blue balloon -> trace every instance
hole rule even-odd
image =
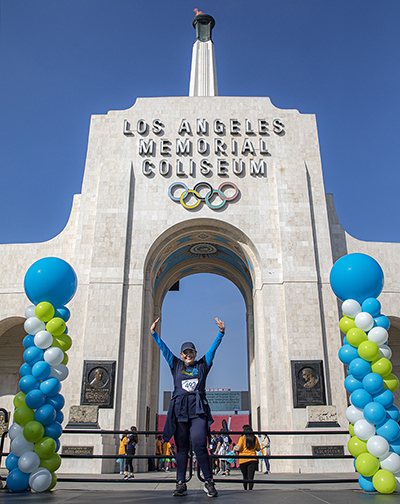
[[[32,375],[36,377],[39,380],[46,380],[49,376],[51,372],[51,367],[47,362],[43,361],[37,361],[32,367]]]
[[[344,336],[343,341],[343,345],[348,344],[348,341],[346,336]]]
[[[377,298],[383,289],[384,281],[384,275],[381,267],[377,261],[368,255],[360,253],[352,253],[344,256],[337,260],[333,266],[330,273],[330,281],[332,289],[336,296],[341,300],[353,299],[362,304],[365,299],[372,297]]]
[[[351,402],[355,407],[359,409],[363,409],[368,403],[372,402],[372,395],[370,394],[362,388],[359,388],[352,393],[350,398]]]
[[[60,442],[59,439],[56,439],[55,441],[56,443],[56,447],[55,452],[58,452],[59,448],[60,450],[61,444]]]
[[[376,394],[380,393],[383,389],[384,385],[383,378],[379,375],[376,373],[369,373],[363,378],[362,383],[362,385],[365,390],[371,394]]]
[[[380,313],[381,307],[381,303],[375,298],[370,297],[372,298],[367,298],[362,304],[362,311],[371,314],[372,317],[377,317]]]
[[[44,405],[46,401],[46,396],[39,389],[35,389],[28,392],[25,398],[25,402],[28,407],[32,409],[36,409]]]
[[[376,425],[381,423],[385,421],[386,415],[386,410],[383,405],[377,402],[370,402],[364,406],[363,413],[366,420],[372,424]]]
[[[69,309],[67,307],[63,306],[61,307],[60,307],[55,310],[55,314],[54,317],[58,317],[63,319],[66,323],[69,319],[71,314]]]
[[[62,428],[61,424],[56,421],[55,421],[50,424],[45,426],[45,430],[44,437],[50,437],[53,439],[57,439],[61,436],[62,432]]]
[[[46,402],[48,404],[50,404],[58,411],[62,409],[65,403],[65,401],[64,397],[60,394],[56,394],[56,395],[49,397],[47,397]]]
[[[361,381],[356,379],[353,375],[348,375],[344,381],[344,385],[346,389],[349,393],[352,393],[358,389],[362,389],[363,385]]]
[[[367,477],[360,475],[359,478],[359,484],[362,490],[363,490],[366,492],[374,492],[376,491],[372,482],[372,477]]]
[[[382,327],[387,330],[389,330],[390,326],[390,320],[384,315],[379,315],[375,317],[374,318],[374,327]]]
[[[40,383],[34,376],[30,375],[25,375],[20,379],[19,383],[19,387],[22,392],[26,394],[32,390],[34,389],[38,389],[40,384]]]
[[[19,468],[14,468],[8,475],[6,482],[7,488],[12,491],[17,492],[23,491],[29,488],[29,478],[30,474],[22,472]]]
[[[19,372],[20,376],[22,377],[27,375],[31,375],[32,373],[32,368],[29,364],[25,363],[20,367]]]
[[[53,423],[56,419],[57,413],[55,409],[52,405],[48,404],[44,404],[44,405],[37,409],[35,413],[35,420],[45,426],[50,424]]]
[[[385,438],[389,443],[394,441],[398,439],[400,432],[400,428],[397,422],[390,418],[381,424],[376,427],[376,434]]]
[[[5,464],[8,471],[10,472],[14,469],[18,467],[18,463],[19,457],[12,453],[11,453],[7,456]]]
[[[23,343],[23,345],[25,349],[26,349],[34,345],[34,336],[30,335],[28,335],[24,338]]]
[[[60,423],[61,425],[64,420],[64,415],[61,410],[57,412],[55,420],[59,423]]]
[[[55,377],[51,377],[46,380],[42,381],[40,385],[40,390],[48,397],[50,397],[54,396],[59,393],[60,389],[61,389],[61,385],[60,381],[56,378]]]
[[[383,405],[386,409],[393,405],[394,401],[394,397],[393,393],[389,390],[388,389],[384,389],[383,391],[373,396],[373,400],[374,402],[378,402]]]
[[[389,418],[391,418],[397,422],[400,420],[400,413],[399,408],[398,408],[394,405],[393,405],[386,409],[387,414],[391,417]]]
[[[370,363],[359,357],[352,360],[349,366],[349,370],[350,372],[356,379],[361,380],[369,373],[371,373],[371,367]]]
[[[344,344],[339,350],[338,355],[340,361],[347,365],[349,365],[354,359],[358,357],[358,349],[348,344]]]
[[[30,365],[33,366],[36,362],[41,361],[43,360],[43,356],[44,354],[43,350],[35,346],[31,346],[24,351],[23,357],[25,361],[26,362]]]
[[[400,457],[400,438],[398,438],[398,439],[389,443],[389,447],[391,453],[392,452],[397,453]]]
[[[72,267],[65,261],[59,258],[53,257],[48,257],[39,260],[32,264],[25,275],[24,284],[25,292],[29,300],[35,305],[41,302],[46,301],[56,307],[63,306],[69,302],[75,294],[77,287],[77,277]]]

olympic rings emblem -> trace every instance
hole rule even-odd
[[[183,207],[189,210],[193,210],[203,202],[211,209],[216,210],[224,207],[226,203],[235,200],[239,193],[238,187],[233,182],[223,182],[217,189],[213,189],[211,185],[207,182],[203,181],[196,184],[193,189],[189,189],[183,182],[176,182],[171,185],[168,190],[168,194],[171,199],[176,202],[180,202]],[[186,204],[185,201],[191,194],[198,200],[195,203],[191,205]],[[211,199],[214,195],[218,195],[222,201],[220,204],[212,205]],[[229,197],[225,195],[224,191],[227,187],[234,189],[234,194]],[[199,189],[203,187],[209,188],[209,192],[204,196],[200,196]],[[178,196],[174,196],[173,191],[178,187],[182,188],[183,192]]]

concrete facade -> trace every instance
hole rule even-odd
[[[139,98],[131,109],[92,116],[82,193],[75,198],[67,227],[54,239],[44,243],[0,245],[1,261],[7,272],[0,277],[0,333],[1,355],[0,406],[12,411],[12,398],[18,390],[18,369],[22,362],[23,314],[29,303],[22,288],[25,272],[34,261],[47,256],[60,256],[74,267],[80,284],[70,307],[72,316],[68,326],[74,344],[68,353],[70,376],[63,384],[66,421],[71,406],[80,405],[83,360],[117,361],[114,407],[98,411],[101,429],[123,429],[132,424],[144,431],[147,411],[150,407],[150,428],[154,428],[158,401],[159,351],[149,335],[149,324],[159,315],[165,294],[176,281],[184,276],[204,271],[225,276],[237,285],[245,299],[247,314],[248,365],[253,428],[268,430],[304,430],[308,420],[306,408],[293,408],[291,360],[322,360],[327,404],[336,408],[338,425],[346,429],[347,396],[343,385],[345,371],[336,354],[342,342],[338,324],[341,315],[336,298],[329,287],[329,274],[334,261],[347,252],[365,252],[379,261],[385,273],[386,283],[381,298],[382,310],[392,321],[391,335],[400,331],[399,304],[400,244],[360,242],[347,234],[338,223],[331,195],[325,195],[315,116],[274,107],[269,98],[209,97]],[[239,188],[237,198],[214,210],[204,200],[191,210],[199,200],[193,191],[179,199],[185,187],[170,185],[183,182],[191,192],[198,182],[207,182],[214,190],[227,181]],[[347,436],[273,438],[274,454],[311,454],[312,445],[347,445]],[[274,472],[351,472],[352,461],[329,460],[325,461],[274,461]],[[62,444],[94,446],[95,453],[115,453],[116,441],[109,437],[64,434]],[[62,472],[113,472],[114,462],[63,461]],[[399,374],[400,348],[390,340],[395,374]],[[150,436],[139,444],[139,453],[153,453],[153,440]],[[207,201],[213,206],[222,205],[224,196],[218,193]],[[226,184],[221,190],[230,199],[235,189]],[[198,187],[199,196],[205,200],[206,186]]]

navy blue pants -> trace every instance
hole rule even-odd
[[[191,437],[193,449],[196,454],[197,461],[201,469],[206,480],[211,479],[212,475],[210,467],[210,462],[207,447],[207,418],[196,417],[186,422],[178,422],[174,436],[177,452],[176,450],[177,470],[177,481],[184,481],[188,462],[188,456],[190,445],[189,435]]]

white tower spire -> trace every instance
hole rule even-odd
[[[189,96],[218,96],[215,56],[214,45],[211,39],[211,34],[212,30],[215,25],[215,20],[209,15],[200,13],[193,19],[193,25],[196,30],[196,40],[193,46],[191,72],[190,79]]]

